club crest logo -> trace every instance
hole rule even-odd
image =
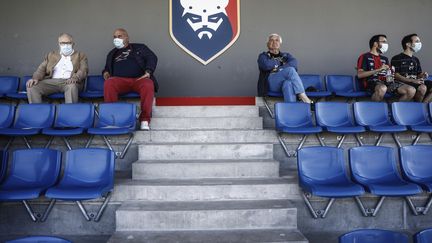
[[[177,45],[183,49],[187,53],[203,64],[206,65],[212,61],[232,46],[239,36],[240,30],[240,0],[169,0],[169,8],[170,12],[169,27],[171,37]]]

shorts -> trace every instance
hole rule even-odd
[[[375,87],[380,84],[385,85],[387,88],[387,92],[397,94],[397,89],[404,85],[405,84],[397,81],[390,82],[386,82],[379,80],[371,80],[367,82],[367,88],[369,92],[374,93],[375,91]]]
[[[430,91],[432,88],[432,81],[430,80],[425,80],[424,83],[426,86],[428,91]],[[406,82],[408,83],[403,83],[406,84],[415,88],[416,90],[420,85],[421,84],[410,83]]]

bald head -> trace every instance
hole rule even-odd
[[[117,28],[114,32],[113,37],[114,39],[118,38],[123,40],[123,43],[125,47],[128,46],[129,42],[129,38],[128,34],[126,30],[122,28]]]

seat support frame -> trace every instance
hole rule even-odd
[[[115,153],[117,159],[118,158],[123,159],[128,151],[133,141],[134,135],[133,133],[130,133],[127,141],[121,152],[119,152],[115,151],[111,143],[108,139],[106,135],[101,135],[106,145],[109,149]],[[96,135],[91,135],[85,146],[85,148],[89,148],[95,136]]]
[[[303,136],[298,146],[295,151],[289,151],[286,144],[281,135],[281,133],[278,133],[278,139],[287,157],[295,157],[297,156],[297,152],[302,148],[308,137],[308,134],[303,134]],[[315,135],[321,146],[326,146],[325,143],[319,135],[317,132]]]

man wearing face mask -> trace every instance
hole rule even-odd
[[[113,37],[113,43],[115,48],[111,50],[107,56],[105,68],[102,73],[105,80],[104,87],[104,102],[116,102],[118,99],[118,95],[133,91],[139,93],[141,101],[140,130],[150,130],[149,124],[150,124],[154,94],[158,89],[158,84],[153,74],[154,74],[157,64],[157,56],[144,44],[129,43],[129,37],[126,30],[120,28],[115,30]]]
[[[58,38],[59,50],[52,51],[46,55],[44,61],[39,66],[31,79],[27,81],[27,93],[29,103],[42,103],[42,96],[44,96],[59,92],[65,93],[65,103],[74,103],[78,102],[78,93],[83,87],[84,80],[86,79],[88,72],[88,62],[85,54],[74,50],[74,44],[72,36],[66,33],[62,33]]]
[[[402,41],[403,52],[393,57],[391,61],[392,64],[395,68],[395,79],[413,87],[417,90],[416,94],[414,98],[416,102],[430,102],[432,99],[431,91],[432,87],[432,82],[427,80],[428,76],[428,72],[423,72],[418,58],[413,55],[421,50],[422,44],[419,37],[415,34],[411,34],[404,37]],[[429,94],[425,97],[428,90]]]
[[[401,95],[399,101],[406,101],[412,99],[415,94],[415,89],[402,83],[389,80],[387,80],[387,72],[391,71],[388,58],[382,55],[387,52],[388,48],[387,37],[382,34],[372,36],[369,42],[370,51],[361,55],[358,59],[357,64],[357,76],[362,81],[363,87],[373,94],[371,99],[374,101],[382,101],[386,92],[392,93]]]

